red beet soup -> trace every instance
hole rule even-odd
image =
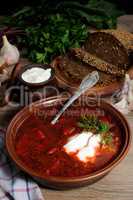
[[[73,108],[68,109],[55,125],[52,125],[50,122],[54,115],[51,111],[57,110],[57,106],[52,106],[54,107],[45,108],[45,117],[40,117],[32,113],[29,116],[22,124],[18,129],[18,133],[16,137],[15,146],[16,152],[19,158],[24,164],[28,168],[33,170],[42,176],[75,177],[91,174],[92,173],[103,168],[116,157],[119,152],[121,144],[121,139],[120,130],[116,123],[111,115],[103,110],[102,109],[99,113],[97,108],[93,108],[85,107],[81,108],[80,106]]]

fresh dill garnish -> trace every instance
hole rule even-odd
[[[99,127],[99,121],[97,117],[93,115],[87,116],[83,115],[85,116],[81,116],[77,125],[81,128],[82,128],[89,131],[92,130],[98,131]]]
[[[89,131],[92,130],[94,130],[100,132],[106,132],[110,129],[109,128],[108,124],[100,120],[99,120],[97,116],[93,115],[85,116],[86,115],[82,116],[81,116],[77,125],[81,128],[82,128]]]
[[[82,116],[81,116],[78,123],[77,122],[77,126],[81,128],[86,131],[91,131],[95,134],[100,134],[102,139],[101,142],[101,144],[105,145],[109,145],[112,144],[113,137],[112,136],[111,132],[109,131],[110,129],[110,127],[108,122],[105,122],[101,120],[97,117],[98,116],[92,115],[84,116],[86,115]]]

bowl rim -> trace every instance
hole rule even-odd
[[[55,69],[49,64],[27,64],[22,68],[21,69],[18,74],[17,77],[21,83],[27,86],[32,87],[40,87],[45,85],[54,79],[55,73]],[[51,71],[51,75],[49,79],[45,81],[37,83],[33,83],[27,82],[22,78],[22,74],[27,70],[32,68],[36,68],[49,69],[50,67]]]
[[[94,178],[99,177],[104,175],[110,171],[116,166],[124,159],[128,152],[131,145],[131,138],[132,140],[131,131],[129,125],[126,119],[123,115],[122,113],[121,113],[115,108],[110,104],[103,100],[100,100],[100,102],[103,106],[104,105],[113,111],[116,116],[119,117],[120,120],[124,122],[125,131],[127,140],[126,141],[123,146],[121,151],[118,156],[111,161],[111,162],[101,169],[87,175],[75,177],[71,177],[45,176],[38,175],[34,170],[29,169],[25,166],[21,160],[17,159],[16,158],[12,152],[11,153],[10,148],[12,148],[12,142],[13,141],[9,140],[9,136],[11,137],[10,131],[13,123],[18,119],[18,116],[24,112],[28,109],[29,109],[29,106],[33,106],[43,103],[53,102],[57,100],[67,100],[67,97],[60,95],[58,96],[51,97],[44,99],[42,99],[29,105],[25,107],[19,112],[15,115],[15,116],[11,121],[7,129],[6,133],[6,137],[5,141],[7,150],[9,155],[18,167],[25,172],[31,176],[41,180],[54,182],[59,183],[70,183],[86,181]]]

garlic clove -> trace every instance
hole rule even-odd
[[[128,114],[129,112],[129,107],[127,99],[127,98],[126,94],[125,96],[123,96],[122,100],[115,104],[113,106],[117,109],[124,114]]]
[[[19,51],[18,51],[17,47],[9,43],[9,41],[8,41],[6,36],[5,35],[1,38],[3,38],[3,46],[0,51],[0,56],[3,57],[3,58],[6,64],[7,63],[8,65],[12,65],[18,63],[20,55]]]
[[[127,73],[125,76],[125,81],[122,92],[122,100],[115,104],[113,104],[114,107],[124,114],[128,114],[131,111],[133,111],[133,80],[131,80],[129,75]]]

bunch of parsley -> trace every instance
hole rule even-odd
[[[25,50],[25,56],[34,62],[41,63],[50,63],[54,57],[64,53],[71,47],[79,47],[84,42],[87,37],[88,33],[88,27],[94,27],[98,29],[115,28],[116,26],[116,18],[123,13],[117,9],[116,5],[112,3],[105,0],[83,0],[85,1],[77,0],[42,0],[37,6],[29,7],[25,7],[20,10],[12,15],[13,16],[8,16],[1,20],[0,24],[5,26],[18,28],[19,29],[26,34],[17,36],[18,42]]]
[[[47,63],[51,62],[54,57],[64,53],[71,47],[80,47],[80,46],[85,40],[88,34],[88,29],[86,25],[81,23],[81,21],[79,20],[66,18],[65,16],[58,14],[55,15],[53,15],[49,16],[43,25],[39,24],[36,26],[27,27],[25,31],[26,31],[26,35],[22,40],[22,37],[20,42],[25,46],[26,46],[26,50],[25,53],[32,61],[40,63]]]

